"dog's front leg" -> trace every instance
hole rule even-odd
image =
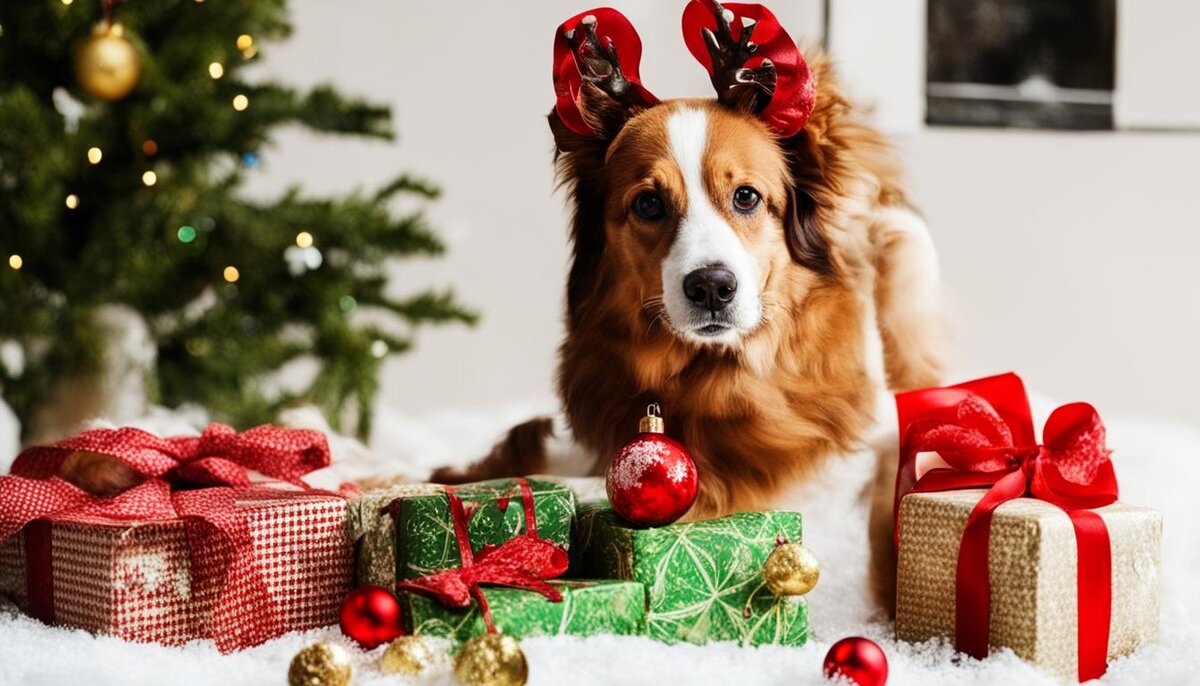
[[[884,350],[884,359],[888,388],[897,391],[938,385],[944,372],[948,333],[943,311],[938,261],[932,240],[924,220],[908,207],[885,207],[877,214],[870,233],[874,255],[876,316]]]

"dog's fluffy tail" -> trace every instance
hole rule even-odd
[[[436,483],[453,484],[545,472],[548,464],[548,442],[554,435],[554,423],[551,417],[539,417],[515,426],[492,449],[488,455],[464,467],[443,467],[434,471],[429,480]]]

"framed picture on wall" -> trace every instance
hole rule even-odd
[[[931,125],[1000,126],[1069,129],[1112,129],[1116,60],[1116,0],[928,0],[926,68],[926,122]]]

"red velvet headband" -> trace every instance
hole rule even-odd
[[[728,102],[738,87],[756,88],[770,99],[756,110],[757,114],[779,137],[790,137],[802,129],[815,105],[815,79],[793,40],[770,11],[762,5],[737,3],[723,5],[716,0],[690,0],[683,13],[682,24],[685,42],[691,54],[706,68],[722,102]],[[557,98],[555,110],[565,125],[580,136],[597,135],[580,105],[580,91],[585,80],[628,107],[650,107],[659,101],[640,82],[641,41],[629,20],[612,8],[600,8],[578,14],[563,23],[555,34],[553,79]]]

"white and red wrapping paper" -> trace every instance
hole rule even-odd
[[[54,445],[28,449],[14,462],[13,475],[0,479],[0,589],[29,614],[44,621],[114,635],[127,640],[175,645],[198,639],[212,639],[223,652],[247,648],[282,634],[336,623],[341,602],[351,586],[353,574],[352,546],[345,534],[346,500],[339,494],[309,489],[298,477],[329,462],[323,434],[264,426],[239,434],[221,425],[211,425],[201,437],[163,439],[132,429],[96,430]],[[63,458],[80,450],[114,456],[146,478],[140,485],[108,499],[86,493],[57,476]],[[285,482],[280,488],[250,485],[248,469]]]

